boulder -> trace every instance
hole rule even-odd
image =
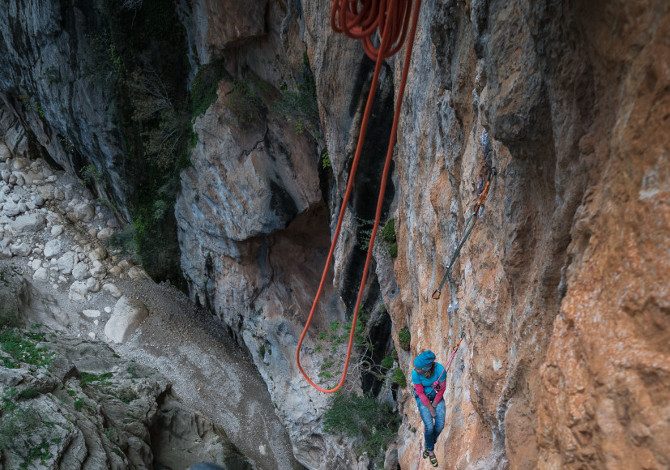
[[[74,252],[69,251],[64,254],[56,261],[56,265],[60,271],[64,274],[69,274],[72,272],[75,262],[75,256],[76,256]]]
[[[3,210],[4,214],[8,216],[9,217],[14,217],[18,215],[23,212],[21,209],[21,204],[17,203],[13,201],[9,201],[4,204]]]
[[[98,260],[98,261],[106,259],[108,255],[107,250],[103,247],[97,247],[89,253],[89,257],[92,261],[94,260]]]
[[[86,300],[86,295],[88,292],[88,288],[85,281],[75,281],[70,287],[69,292],[69,296],[70,300],[82,302]]]
[[[100,310],[86,309],[82,311],[82,313],[83,315],[88,318],[98,318],[101,314]]]
[[[85,279],[89,276],[89,268],[87,264],[83,262],[77,262],[72,269],[72,275],[74,279],[78,281]]]
[[[116,298],[122,297],[121,296],[121,292],[116,285],[115,285],[111,283],[107,283],[102,286],[102,290],[112,296]]]
[[[67,212],[67,218],[75,222],[79,221],[84,222],[88,222],[92,221],[95,215],[95,211],[92,205],[88,203],[82,202],[77,204]]]
[[[112,313],[104,328],[104,333],[109,340],[116,343],[121,343],[127,340],[147,317],[150,313],[141,301],[122,296],[115,305]]]
[[[112,229],[107,227],[108,228],[104,228],[97,233],[97,238],[102,241],[104,241],[110,238],[113,234],[114,233]]]
[[[46,218],[41,214],[27,213],[18,216],[14,221],[9,224],[9,228],[16,234],[24,232],[35,232],[42,229],[46,226]]]
[[[41,267],[37,269],[33,275],[33,279],[36,281],[40,281],[44,282],[47,281],[48,277],[48,273],[46,269],[46,268]]]
[[[21,242],[21,243],[12,244],[10,248],[11,252],[13,256],[26,256],[31,253],[31,248],[29,244],[25,242]]]
[[[54,225],[51,229],[50,233],[51,233],[52,236],[56,237],[62,234],[64,230],[64,227],[61,225]]]
[[[57,239],[53,239],[48,241],[45,245],[44,250],[44,255],[47,259],[52,258],[56,256],[61,253],[62,249],[62,242]]]

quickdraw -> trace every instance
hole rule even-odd
[[[496,175],[496,169],[491,166],[491,155],[490,144],[488,134],[484,130],[481,140],[484,147],[486,178],[482,189],[473,207],[470,215],[466,220],[463,235],[449,261],[446,271],[441,280],[437,289],[433,292],[432,297],[435,300],[439,300],[445,284],[449,282],[452,295],[455,293],[455,288],[451,274],[454,266],[461,253],[463,247],[470,236],[478,219],[483,215],[483,210],[491,185],[493,179]]]

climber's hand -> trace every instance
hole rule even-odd
[[[433,418],[436,416],[436,412],[435,408],[431,405],[429,408],[430,413]]]

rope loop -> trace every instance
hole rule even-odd
[[[364,296],[367,277],[372,261],[374,244],[381,220],[384,197],[391,166],[397,131],[413,48],[421,1],[403,0],[333,0],[331,15],[331,23],[334,30],[362,41],[365,52],[375,63],[370,89],[366,102],[355,152],[348,178],[345,192],[339,211],[338,219],[317,291],[304,327],[299,337],[296,349],[296,364],[300,372],[308,383],[317,390],[324,393],[334,393],[344,385],[350,363],[359,311]],[[352,190],[363,147],[383,61],[401,48],[408,30],[408,24],[410,40],[406,48],[404,61],[387,148],[377,201],[375,216],[360,284],[352,316],[352,320],[342,374],[336,385],[331,388],[321,387],[312,380],[301,365],[300,352],[325,286]],[[377,36],[381,37],[379,47],[373,46]]]

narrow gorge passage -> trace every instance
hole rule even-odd
[[[0,0],[0,468],[187,469],[201,461],[231,469],[405,470],[448,469],[659,469],[670,468],[670,7],[668,0],[421,0],[404,99],[398,100],[405,47],[383,61],[367,138],[323,296],[302,347],[303,366],[316,383],[333,388],[341,371],[371,228],[394,107],[402,105],[380,225],[354,336],[350,370],[340,392],[327,396],[310,387],[296,366],[295,352],[338,221],[375,64],[358,41],[342,36],[332,24],[331,6],[415,8],[418,0],[323,0]],[[434,298],[452,260],[451,279]],[[453,358],[445,378],[432,376]],[[476,204],[491,176],[483,209]]]
[[[152,449],[156,463],[166,468],[197,463],[199,459],[227,463],[234,468],[302,468],[294,458],[285,428],[277,417],[262,380],[247,354],[234,341],[225,325],[190,303],[184,294],[168,284],[158,285],[133,263],[107,251],[104,241],[115,236],[118,228],[109,210],[92,202],[91,194],[79,181],[28,153],[23,157],[12,158],[3,153],[1,167],[23,168],[24,182],[19,181],[2,194],[15,205],[5,202],[0,218],[9,221],[10,210],[25,211],[5,227],[13,242],[4,248],[0,269],[3,279],[15,278],[21,287],[21,324],[38,324],[57,334],[80,339],[84,349],[105,351],[98,338],[110,338],[117,360],[88,364],[81,358],[75,365],[81,374],[92,373],[116,378],[127,361],[157,370],[170,380],[155,398],[154,408],[147,411],[144,426],[159,438],[142,437],[145,450]],[[64,442],[52,454],[57,465],[65,465],[72,450]],[[20,390],[34,390],[38,379],[26,378],[18,382],[9,375],[2,376]],[[10,444],[4,457],[10,469],[20,461],[20,453],[14,453]],[[140,467],[151,463],[146,456],[140,460],[131,458],[126,464]],[[117,465],[103,455],[95,456],[100,465]],[[3,326],[12,325],[12,320],[3,309]],[[68,417],[74,429],[81,425],[76,418]],[[42,393],[59,394],[60,387],[56,387]],[[175,416],[159,426],[166,413]],[[26,439],[39,439],[40,435],[27,434]],[[144,318],[132,318],[142,311]],[[62,413],[50,411],[54,418]],[[113,445],[113,440],[102,445]]]

